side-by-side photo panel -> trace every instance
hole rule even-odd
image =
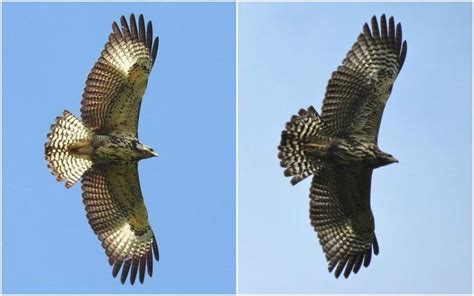
[[[2,160],[2,293],[11,294],[375,294],[469,294],[472,289],[472,3],[298,3],[291,2],[111,3],[9,3],[2,6]]]
[[[124,3],[110,4],[88,3],[6,3],[3,9],[3,293],[61,294],[162,293],[234,293],[236,289],[236,175],[235,104],[236,82],[235,3]]]
[[[244,293],[470,293],[472,287],[471,202],[471,3],[398,3],[240,3],[239,7],[238,48],[239,57],[238,196],[238,264],[239,292]]]

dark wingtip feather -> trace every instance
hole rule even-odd
[[[374,236],[373,247],[373,251],[375,255],[378,255],[379,253],[379,247],[377,239],[375,235]]]
[[[364,258],[363,254],[358,254],[358,256],[355,261],[354,268],[353,266],[353,271],[356,275],[357,274],[361,266],[363,261],[363,256]]]
[[[146,255],[145,255],[140,258],[139,271],[139,282],[143,284],[145,276],[146,262]]]
[[[147,254],[147,271],[150,277],[153,275],[153,255],[151,250],[149,250]]]
[[[130,16],[130,30],[131,36],[133,40],[139,40],[137,26],[135,15],[132,13]]]
[[[146,46],[151,52],[153,37],[153,29],[151,21],[148,21],[147,25],[146,34],[147,32],[146,39]]]
[[[114,278],[115,278],[120,270],[121,267],[123,263],[123,261],[118,261],[114,263],[112,274]]]
[[[123,38],[122,32],[121,32],[120,28],[119,28],[117,23],[114,21],[112,25],[113,33],[116,38],[120,40],[124,39]]]
[[[337,265],[338,261],[330,261],[328,265],[328,271],[331,273],[335,267]]]
[[[396,46],[397,50],[399,50],[401,46],[403,34],[402,33],[402,28],[400,23],[398,23],[396,27],[396,36],[395,34]]]
[[[151,53],[151,56],[153,65],[156,59],[157,54],[159,45],[159,37],[157,37],[154,39],[153,46]]]
[[[131,265],[131,259],[127,259],[124,264],[122,269],[121,278],[121,283],[124,284],[127,278]]]
[[[347,278],[348,278],[350,274],[353,269],[354,263],[355,263],[355,259],[353,256],[348,262],[345,269],[344,273],[344,277]]]
[[[155,238],[153,238],[153,242],[152,244],[154,256],[157,262],[158,260],[159,262],[159,252],[157,243]]]
[[[338,278],[339,278],[340,275],[346,265],[347,261],[347,259],[344,259],[338,262],[340,263],[338,264],[335,272],[335,277]]]
[[[388,36],[387,27],[386,17],[385,14],[382,14],[380,23],[381,27],[381,36],[383,39],[387,39]]]
[[[363,263],[364,267],[368,267],[369,266],[371,261],[372,250],[370,247],[367,252],[366,251],[364,261]]]
[[[376,16],[373,16],[371,20],[371,24],[372,28],[373,37],[378,38],[380,38],[379,28],[377,18]]]
[[[373,36],[372,35],[369,27],[367,23],[365,23],[363,27],[363,31],[364,35],[368,36],[369,37]]]
[[[122,15],[120,19],[121,24],[122,26],[126,26],[128,29],[128,24],[126,19],[124,15]]]
[[[146,47],[146,33],[145,29],[144,18],[142,14],[140,14],[139,19],[138,25],[139,33],[139,41],[144,44],[145,44]]]
[[[130,30],[126,19],[125,16],[122,15],[120,19],[122,28],[123,35],[125,39],[125,40],[129,41],[131,38],[130,34]]]
[[[130,274],[130,283],[132,286],[135,282],[138,270],[139,262],[139,258],[133,258],[132,263]]]
[[[389,19],[389,35],[393,40],[395,36],[395,24],[393,16],[392,15]]]
[[[401,70],[405,61],[406,56],[407,52],[407,42],[405,41],[403,41],[402,48],[400,53],[399,62],[400,64],[399,71]]]

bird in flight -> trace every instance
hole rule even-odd
[[[113,268],[112,274],[115,278],[121,269],[122,285],[126,280],[129,273],[132,286],[138,274],[140,282],[143,283],[146,271],[151,277],[153,272],[153,256],[158,262],[159,258],[157,242],[149,223],[146,209],[140,187],[137,165],[139,160],[156,156],[156,151],[138,141],[138,122],[141,104],[151,70],[157,55],[159,39],[153,37],[152,23],[148,22],[146,28],[143,16],[139,15],[138,26],[134,14],[131,14],[129,24],[123,15],[120,20],[120,27],[115,21],[112,25],[112,31],[99,58],[87,78],[81,104],[81,121],[68,111],[56,118],[45,144],[45,157],[49,168],[58,181],[65,181],[65,186],[69,188],[82,177],[82,195],[89,223],[100,241]]]
[[[382,115],[394,83],[404,63],[407,52],[407,42],[402,40],[402,29],[399,23],[395,26],[394,18],[390,17],[387,24],[386,18],[383,14],[380,19],[380,27],[375,16],[371,19],[371,29],[367,23],[363,26],[363,30],[342,63],[332,75],[328,83],[320,116],[311,105],[307,110],[301,109],[287,124],[282,133],[278,156],[285,175],[292,178],[290,184],[296,184],[309,176],[313,175],[310,191],[310,219],[327,259],[329,273],[334,270],[337,279],[343,271],[346,278],[353,272],[357,273],[362,265],[369,267],[372,254],[378,255],[379,248],[374,229],[374,219],[370,205],[371,174],[375,168],[398,162],[393,156],[380,150],[378,146],[378,135]]]

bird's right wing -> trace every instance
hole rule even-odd
[[[365,268],[370,264],[372,250],[376,256],[378,252],[378,246],[374,231],[374,221],[370,206],[370,190],[372,169],[340,167],[326,165],[318,174],[314,176],[310,190],[310,215],[311,223],[317,233],[319,240],[327,259],[330,273],[336,267],[335,276],[339,277],[345,267],[344,276],[348,277],[351,272],[357,273],[363,262]]]
[[[94,166],[84,174],[82,181],[83,198],[89,223],[101,242],[109,258],[109,262],[113,266],[113,276],[115,277],[122,267],[121,282],[124,283],[130,270],[130,281],[133,285],[139,270],[139,280],[143,284],[146,268],[151,277],[153,269],[153,253],[157,261],[159,258],[157,242],[148,221],[147,211],[143,200],[138,177],[137,162],[133,164],[120,165]]]
[[[402,31],[400,23],[395,27],[394,19],[391,17],[387,26],[385,15],[382,15],[379,28],[376,17],[372,17],[372,32],[366,23],[356,42],[348,53],[341,66],[334,72],[328,83],[322,108],[321,117],[326,126],[326,135],[345,138],[351,136],[371,142],[376,143],[382,115],[384,108],[392,89],[393,84],[404,63],[407,51],[406,41],[402,41]]]

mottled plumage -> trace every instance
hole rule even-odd
[[[366,267],[370,264],[372,253],[376,255],[380,252],[374,230],[374,219],[370,205],[370,192],[372,172],[375,168],[397,162],[394,157],[380,150],[377,145],[379,128],[383,111],[392,89],[393,84],[404,63],[407,51],[406,41],[402,41],[402,32],[400,23],[395,27],[394,19],[390,17],[388,24],[383,14],[379,26],[375,15],[371,21],[371,30],[366,23],[362,32],[342,63],[332,75],[327,87],[320,116],[312,106],[306,110],[301,109],[298,114],[293,116],[282,133],[281,142],[278,148],[281,166],[285,168],[285,176],[292,176],[291,183],[294,185],[309,176],[313,175],[310,191],[310,218],[328,262],[330,273],[334,268],[336,277],[343,273],[346,278],[352,272],[357,273],[362,264]]]
[[[121,280],[123,284],[130,273],[131,285],[135,282],[137,275],[143,284],[146,271],[151,277],[153,269],[153,255],[157,261],[159,257],[157,242],[148,221],[148,217],[140,187],[137,165],[139,160],[157,155],[151,148],[139,143],[137,131],[141,103],[147,84],[149,75],[156,58],[158,47],[158,37],[153,39],[152,25],[149,21],[146,29],[143,15],[139,16],[138,25],[132,13],[129,24],[123,15],[121,19],[121,29],[114,21],[112,31],[101,55],[88,76],[83,95],[81,111],[82,122],[67,111],[52,125],[45,147],[45,153],[48,166],[59,181],[65,180],[67,189],[82,177],[83,200],[89,222],[94,232],[102,243],[113,269],[114,278],[122,269]]]

